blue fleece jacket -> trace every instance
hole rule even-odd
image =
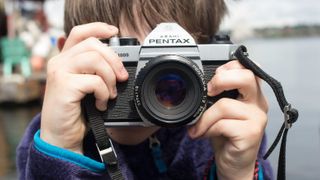
[[[119,163],[121,171],[127,179],[131,180],[170,179],[181,179],[185,180],[190,179],[203,179],[207,167],[208,161],[212,158],[213,154],[210,144],[207,140],[203,139],[197,140],[193,140],[188,137],[185,127],[167,129],[163,128],[156,133],[156,137],[160,140],[163,159],[167,167],[166,173],[160,173],[153,158],[149,145],[148,140],[137,145],[129,146],[115,144],[115,148],[118,154]],[[28,127],[17,149],[17,166],[19,174],[19,179],[109,179],[108,175],[104,172],[104,166],[101,162],[91,132],[84,138],[84,155],[77,154],[72,152],[46,143],[40,139],[39,135],[40,121],[40,115],[37,115],[32,121]],[[264,179],[266,180],[273,179],[272,169],[268,161],[264,161],[262,157],[266,147],[266,141],[264,136],[258,156],[258,159],[261,165]]]

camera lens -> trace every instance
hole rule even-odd
[[[184,125],[192,122],[200,116],[205,108],[206,98],[206,86],[204,82],[202,72],[194,62],[188,58],[177,55],[161,55],[163,56],[158,56],[148,62],[139,72],[136,78],[134,93],[134,100],[138,112],[143,121],[147,121],[160,126],[167,127],[174,127]]]
[[[166,74],[162,76],[160,76],[156,83],[155,89],[155,93],[157,98],[160,103],[168,109],[170,109],[175,106],[179,105],[185,98],[187,89],[186,88],[186,83],[184,79],[178,74],[174,73],[169,73],[171,74]]]

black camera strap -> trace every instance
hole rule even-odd
[[[247,50],[245,46],[241,46],[235,51],[234,55],[244,67],[251,70],[254,74],[268,83],[272,89],[276,97],[278,102],[281,109],[284,114],[284,122],[275,140],[263,158],[267,159],[279,142],[282,136],[282,139],[279,156],[278,162],[278,166],[277,179],[280,180],[285,180],[286,178],[285,173],[286,175],[286,143],[288,131],[291,127],[294,122],[298,119],[298,111],[292,107],[287,101],[284,95],[283,89],[280,83],[275,79],[266,73],[258,66],[248,58]]]
[[[85,97],[83,102],[84,104],[84,113],[86,117],[86,118],[89,122],[89,126],[91,127],[96,143],[97,149],[101,158],[101,160],[105,165],[107,171],[109,175],[112,180],[124,180],[124,178],[119,167],[119,165],[116,152],[113,146],[111,138],[109,137],[107,133],[104,125],[104,121],[102,117],[101,112],[96,109],[95,103],[95,99],[93,95],[94,94],[90,94]]]

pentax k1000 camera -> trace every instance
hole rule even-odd
[[[206,109],[208,105],[213,103],[222,97],[236,98],[237,94],[235,90],[225,92],[218,96],[214,97],[207,97],[207,83],[213,76],[217,67],[235,58],[232,53],[237,49],[238,45],[232,44],[228,38],[216,39],[207,44],[197,44],[191,35],[176,23],[160,23],[147,37],[141,46],[135,38],[112,38],[107,40],[108,45],[122,58],[125,67],[129,73],[129,77],[128,81],[121,83],[117,83],[118,97],[114,100],[109,100],[106,111],[98,113],[103,117],[105,126],[151,126],[174,127],[191,124],[195,123]]]

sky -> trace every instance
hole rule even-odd
[[[223,29],[233,28],[238,26],[245,25],[252,27],[258,28],[263,27],[271,27],[269,26],[277,27],[286,25],[307,24],[320,24],[320,0],[226,0],[227,5],[229,9],[229,14],[224,20],[222,25]]]

